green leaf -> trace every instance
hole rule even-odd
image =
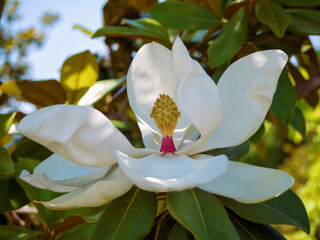
[[[9,176],[14,174],[15,173],[15,169],[14,164],[6,148],[2,147],[0,147],[0,175],[5,175]]]
[[[238,161],[248,156],[248,155],[250,151],[250,145],[249,141],[245,141],[245,142],[239,145],[232,147],[228,148],[224,148],[216,149],[206,152],[206,154],[215,155],[225,154],[228,158],[229,160]]]
[[[270,110],[271,110],[280,122],[285,125],[289,124],[294,113],[295,106],[296,100],[296,91],[295,89],[292,85],[288,75],[288,70],[284,69],[281,74],[278,83],[277,87]]]
[[[176,1],[170,1],[166,2],[160,3],[152,7],[149,11],[151,16],[162,24],[168,27],[173,28],[188,30],[193,30],[208,29],[216,27],[222,24],[222,19],[210,11],[204,8],[192,3]]]
[[[256,15],[260,22],[264,24],[267,24],[278,38],[282,38],[284,35],[286,29],[289,25],[291,20],[290,14],[289,16],[280,5],[272,1],[268,0],[259,0],[257,4],[255,5],[255,9]]]
[[[255,144],[258,144],[261,139],[263,136],[265,132],[265,127],[263,122],[262,124],[258,130],[249,140],[251,142]]]
[[[302,137],[305,137],[306,131],[306,126],[305,119],[302,112],[299,108],[296,107],[294,111],[294,113],[290,123],[291,126],[300,133]]]
[[[19,185],[14,179],[9,179],[7,180],[0,180],[0,213],[1,213],[14,210],[19,208],[23,206],[29,202],[23,190]]]
[[[27,240],[32,238],[32,237],[44,234],[44,232],[38,231],[32,231],[24,227],[18,226],[4,226],[0,225],[0,239],[11,240]]]
[[[177,222],[176,222],[171,231],[169,236],[168,240],[175,240],[179,239],[188,240],[193,240],[194,238],[192,234],[185,228],[180,224]]]
[[[208,49],[209,63],[209,67],[211,68],[222,65],[232,58],[240,49],[247,36],[248,28],[248,22],[245,10],[242,8],[235,13],[227,24],[223,26],[221,32],[218,36],[210,45]]]
[[[276,230],[272,227],[268,225],[264,225],[251,222],[245,220],[241,218],[235,214],[233,212],[229,211],[229,216],[236,229],[241,240],[255,240],[259,239],[260,240],[284,240],[287,239]]]
[[[148,32],[142,31],[142,30],[129,27],[121,26],[109,26],[111,27],[106,27],[99,29],[94,33],[93,38],[100,37],[100,36],[115,37],[134,38],[150,39],[151,40],[162,41],[164,40],[157,35],[156,36],[152,34],[152,35]]]
[[[11,126],[15,116],[15,111],[14,113],[2,114],[0,114],[0,139],[2,139],[8,132]]]
[[[11,155],[11,157],[14,161],[18,161],[18,158],[21,157],[30,158],[32,159],[43,160],[47,158],[51,155],[52,155],[52,152],[43,146],[35,142],[30,140],[31,141],[25,141],[20,143],[16,149],[15,149]]]
[[[123,19],[124,22],[128,25],[132,27],[140,30],[152,36],[158,37],[164,41],[170,43],[168,31],[157,21],[153,19],[149,18],[141,18],[139,19],[133,20],[127,19]]]
[[[76,104],[79,100],[86,92],[96,81],[99,73],[98,64],[95,56],[90,53],[89,51],[85,51],[70,57],[64,62],[61,71],[61,75],[60,82],[62,86],[65,90],[67,94],[67,100],[69,104]]]
[[[89,236],[93,230],[95,228],[96,224],[84,223],[77,226],[69,231],[62,233],[61,238],[60,236],[59,240],[87,240]]]
[[[136,125],[130,123],[126,123],[121,121],[115,120],[111,120],[111,121],[113,124],[114,125],[119,129],[122,130],[130,130],[136,128]]]
[[[213,195],[199,189],[191,189],[179,192],[169,192],[167,196],[167,203],[168,209],[172,216],[181,224],[193,233],[195,237],[201,240],[221,239],[230,240],[240,239],[231,223],[223,206],[217,198]]]
[[[300,6],[300,7],[307,6],[315,6],[320,5],[320,0],[273,0],[273,1],[278,3],[282,5],[289,6],[297,7]]]
[[[32,81],[26,80],[22,80],[24,81],[16,81],[17,86],[20,88],[21,92],[21,96],[30,102],[35,104],[38,106],[43,107],[58,104],[64,104],[66,100],[66,94],[60,83],[55,80]]]
[[[147,192],[133,187],[128,193],[119,198],[114,200],[101,216],[96,227],[89,238],[93,240],[97,239],[101,240],[110,239],[116,240],[117,239],[121,240],[126,239],[143,239],[151,229],[156,215],[157,207],[156,195],[152,192]]]
[[[167,224],[163,221],[159,222],[158,220],[157,224],[155,224],[151,231],[144,239],[145,240],[168,240],[169,235],[170,231],[170,229]]]
[[[231,209],[235,212],[244,219],[258,223],[267,224],[285,224],[292,225],[296,226],[300,228],[308,234],[309,234],[310,230],[310,226],[307,214],[303,203],[297,195],[293,191],[289,190],[279,196],[264,202],[253,204],[247,204],[241,203],[231,199],[223,197],[219,197],[222,203],[227,207]]]
[[[79,100],[78,105],[90,105],[97,102],[99,100],[112,91],[118,87],[126,80],[126,76],[123,76],[125,77],[114,79],[110,79],[106,80],[98,81],[91,87],[89,89],[81,99]]]
[[[214,79],[214,81],[216,85],[219,81],[221,77],[225,71],[228,67],[228,64],[224,64],[224,65],[218,67],[215,71],[213,76],[212,77],[213,81]]]
[[[286,9],[286,13],[290,14],[292,18],[290,25],[288,27],[288,31],[290,31],[296,33],[308,35],[320,35],[320,12],[316,10],[306,9]]]

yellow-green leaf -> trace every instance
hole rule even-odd
[[[67,94],[67,102],[70,104],[76,104],[79,100],[86,92],[96,81],[98,78],[98,64],[96,60],[95,56],[88,51],[86,51],[72,56],[67,59],[64,63],[61,70],[61,77],[60,81],[62,86],[65,90]]]

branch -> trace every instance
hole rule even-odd
[[[295,87],[297,92],[297,99],[305,98],[307,96],[311,93],[315,91],[320,88],[320,73],[319,73],[315,75],[308,80],[297,84]]]

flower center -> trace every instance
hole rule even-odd
[[[161,133],[162,137],[162,143],[160,151],[166,153],[172,153],[176,151],[172,138],[174,130],[177,124],[178,118],[180,117],[180,113],[175,103],[172,98],[168,95],[164,94],[160,94],[155,103],[154,104],[150,117],[153,118],[155,123],[158,127]]]

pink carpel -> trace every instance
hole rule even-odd
[[[162,143],[161,147],[160,152],[169,153],[174,153],[176,150],[173,140],[173,138],[168,136],[166,136],[162,138]]]

